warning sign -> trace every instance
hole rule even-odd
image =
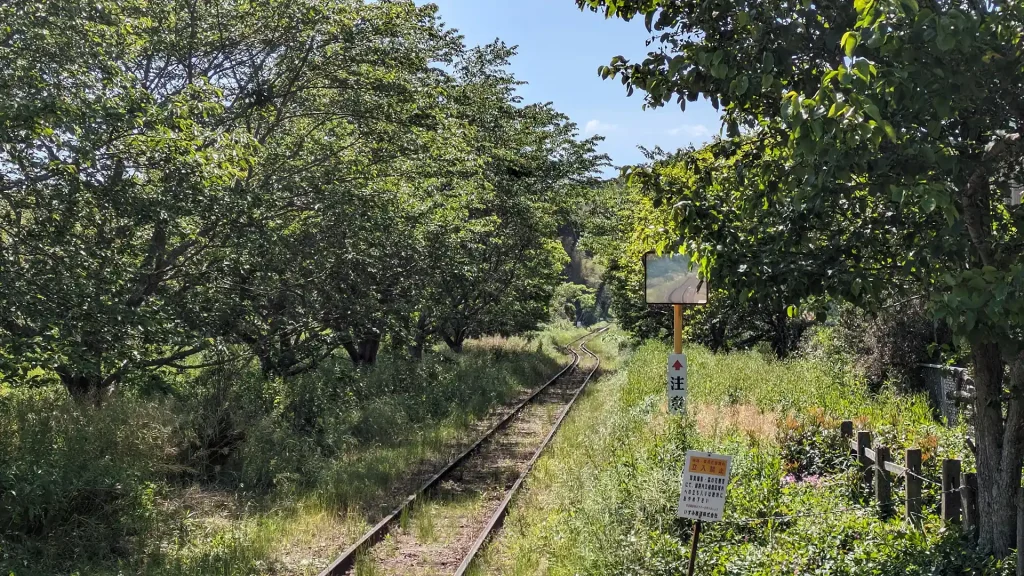
[[[686,404],[688,383],[687,376],[687,359],[685,354],[670,354],[668,360],[668,367],[667,372],[668,378],[667,382],[669,411],[673,414],[685,414],[686,410]]]
[[[677,517],[706,521],[720,521],[724,513],[727,487],[731,471],[731,456],[693,451],[687,451],[681,484],[681,493],[677,513]]]

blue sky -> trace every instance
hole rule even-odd
[[[460,30],[469,45],[485,44],[499,38],[509,45],[518,46],[518,56],[512,61],[512,69],[518,79],[529,82],[519,90],[527,102],[553,102],[556,108],[577,123],[584,135],[599,134],[607,137],[600,151],[610,155],[615,166],[643,162],[643,157],[637,146],[652,148],[657,144],[668,151],[707,141],[720,131],[718,113],[704,100],[689,104],[685,112],[672,105],[656,110],[642,110],[643,99],[639,91],[630,98],[626,97],[624,88],[618,80],[602,81],[595,71],[617,54],[635,60],[647,55],[645,41],[649,36],[642,21],[605,20],[603,15],[578,10],[572,0],[431,0],[440,7],[441,16],[448,26]]]

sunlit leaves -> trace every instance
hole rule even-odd
[[[860,34],[853,31],[848,31],[843,36],[841,42],[842,47],[847,57],[853,57],[857,46],[860,41]]]
[[[435,318],[463,309],[478,332],[487,321],[497,329],[522,329],[545,315],[565,253],[553,240],[565,203],[583,197],[601,157],[594,153],[595,140],[579,142],[569,121],[548,107],[521,106],[515,93],[516,81],[506,69],[511,50],[500,44],[468,50],[456,32],[441,25],[434,6],[405,1],[380,3],[286,0],[183,2],[106,1],[43,3],[21,0],[0,6],[0,91],[0,258],[0,354],[3,378],[17,379],[38,366],[84,388],[102,388],[138,371],[170,365],[223,344],[253,352],[268,373],[286,376],[310,367],[340,347],[359,347],[358,360],[370,361],[383,340],[403,341],[419,305],[432,302],[428,293],[471,292],[484,306],[433,307]],[[447,276],[462,284],[442,284]]]
[[[722,214],[726,204],[760,208],[742,213],[756,223],[732,220],[717,227],[689,227],[696,207],[688,202],[678,233],[685,238],[739,252],[753,243],[747,232],[792,228],[836,230],[837,222],[853,227],[832,238],[847,259],[857,244],[855,267],[876,264],[858,283],[837,281],[843,271],[820,246],[809,252],[808,267],[822,266],[832,278],[821,284],[794,279],[796,292],[844,294],[862,304],[879,301],[883,293],[873,287],[928,290],[932,270],[975,266],[967,246],[974,240],[966,234],[964,197],[972,175],[983,174],[993,182],[1021,182],[1021,149],[1005,147],[987,134],[1017,130],[1013,113],[1022,65],[1020,52],[1008,48],[1024,36],[1021,10],[988,11],[919,6],[917,1],[885,2],[859,0],[830,11],[814,4],[801,8],[780,4],[759,5],[758,23],[768,28],[740,26],[723,31],[719,13],[702,11],[698,1],[661,5],[658,20],[675,31],[659,40],[676,68],[696,71],[671,84],[680,96],[702,94],[713,101],[727,101],[725,124],[756,126],[757,140],[784,147],[784,163],[744,162],[747,177],[736,181],[736,195],[701,214]],[[992,210],[992,230],[1006,246],[997,252],[1012,263],[1024,247],[1018,235],[1020,215]],[[627,86],[643,88],[661,73],[654,58],[628,70]],[[920,244],[902,265],[899,252],[870,249],[904,236]],[[775,258],[796,247],[799,236],[779,235],[765,252]],[[1001,192],[985,192],[985,205],[1002,206]],[[702,180],[706,186],[722,186],[724,172]],[[644,12],[640,3],[618,0],[614,4]],[[1007,155],[995,164],[978,160],[995,155],[995,150]],[[665,201],[678,204],[678,188]],[[594,0],[590,6],[606,6],[614,2]],[[814,18],[805,18],[798,10],[810,10]],[[872,274],[892,281],[877,283]]]

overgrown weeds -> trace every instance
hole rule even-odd
[[[558,574],[610,574],[665,575],[682,573],[687,563],[690,525],[674,519],[681,467],[686,449],[710,450],[734,455],[733,480],[729,488],[726,521],[706,526],[696,572],[716,575],[820,574],[837,575],[886,574],[1011,574],[1013,568],[1004,560],[977,558],[963,543],[957,529],[942,529],[936,517],[928,515],[922,531],[900,519],[880,520],[837,432],[840,420],[853,418],[894,449],[929,443],[932,457],[926,464],[926,474],[934,474],[939,455],[968,456],[960,431],[937,427],[923,397],[884,389],[877,393],[845,367],[819,358],[779,362],[753,352],[715,355],[696,347],[688,348],[692,418],[671,417],[665,409],[664,371],[667,347],[657,342],[640,346],[625,372],[598,383],[572,414],[506,522],[506,531],[488,551],[482,573],[509,575]],[[938,494],[928,488],[924,510],[933,512]],[[901,498],[902,484],[895,484],[894,497]]]
[[[314,372],[286,380],[266,380],[254,364],[243,363],[190,376],[168,372],[159,386],[113,398],[98,407],[73,401],[58,387],[0,389],[0,573],[22,576],[79,573],[200,574],[315,573],[431,471],[475,433],[487,412],[546,380],[566,359],[557,346],[582,334],[582,330],[560,327],[528,338],[492,338],[470,343],[459,357],[437,351],[418,363],[385,354],[375,368],[354,369],[346,358],[327,362]]]

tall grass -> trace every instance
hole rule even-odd
[[[963,549],[955,530],[941,530],[935,517],[926,518],[922,532],[898,519],[881,521],[866,496],[835,429],[842,418],[857,418],[860,425],[876,430],[896,449],[920,439],[935,443],[931,454],[967,455],[958,438],[962,430],[944,430],[934,422],[924,398],[885,391],[876,394],[845,367],[822,358],[778,362],[754,353],[715,355],[695,346],[687,349],[691,379],[689,417],[670,416],[665,409],[665,362],[668,347],[650,342],[637,350],[624,372],[597,383],[568,420],[548,454],[538,464],[525,492],[511,512],[504,533],[489,549],[477,572],[502,575],[677,574],[685,570],[691,524],[674,519],[682,463],[686,449],[712,450],[734,455],[733,481],[729,488],[726,521],[706,527],[697,568],[699,574],[936,574],[973,573],[1009,574],[1011,568],[998,561],[975,558]],[[937,494],[931,493],[926,509],[932,510]],[[708,412],[711,418],[693,417]]]
[[[480,420],[491,410],[545,381],[567,359],[555,346],[584,332],[562,326],[527,338],[492,338],[471,342],[459,357],[439,350],[420,362],[405,361],[401,354],[383,354],[378,366],[355,370],[345,358],[325,363],[315,372],[285,381],[264,379],[255,365],[242,364],[194,375],[164,373],[160,383],[139,382],[100,407],[76,403],[59,388],[0,388],[0,573],[21,576],[61,574],[208,574],[315,573],[435,468],[479,432]]]

